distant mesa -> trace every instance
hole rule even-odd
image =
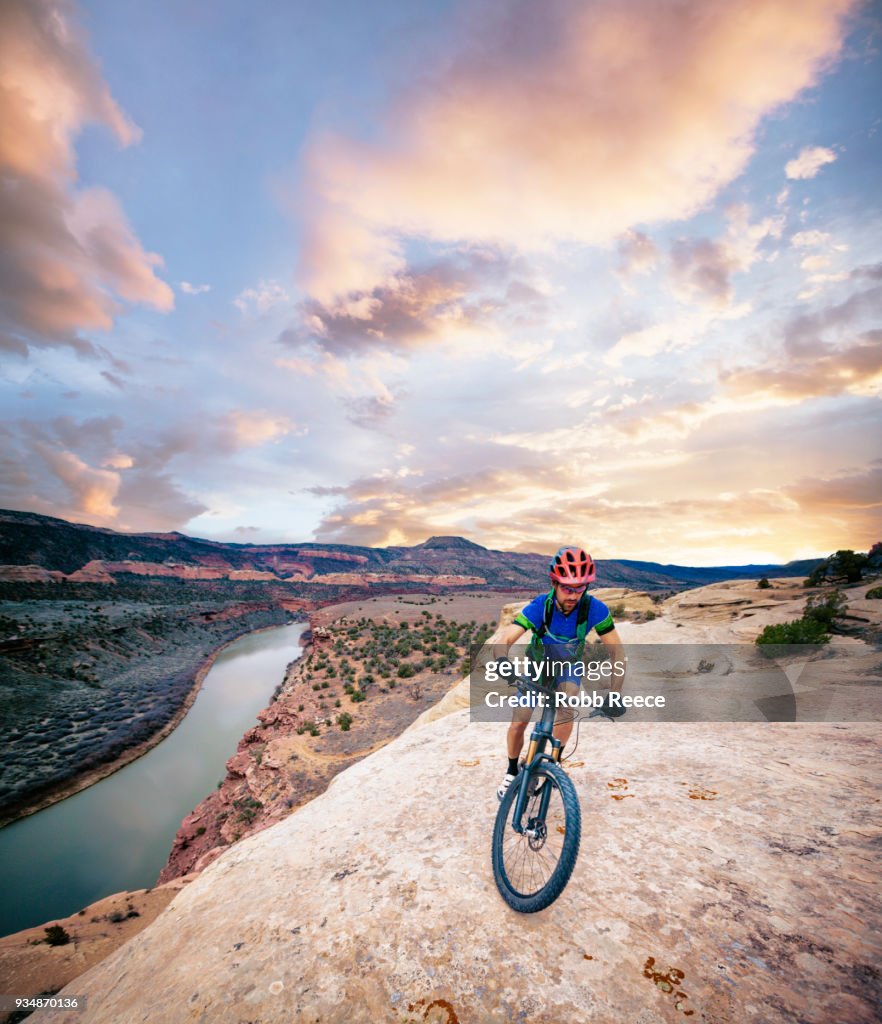
[[[445,536],[433,536],[421,544],[415,546],[416,549],[467,550],[465,551],[487,552],[488,549],[474,542],[458,536]]]
[[[245,544],[193,538],[177,532],[125,534],[28,512],[0,510],[0,581],[12,583],[37,582],[110,583],[125,575],[209,581],[250,581],[275,585],[400,587],[405,586],[479,587],[537,592],[547,588],[548,554],[497,551],[458,536],[439,535],[413,546],[372,547],[310,543],[288,544]],[[823,560],[817,559],[784,565],[690,567],[629,560],[599,560],[597,584],[607,587],[626,587],[637,590],[679,590],[735,578],[806,574]]]

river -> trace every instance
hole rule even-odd
[[[116,892],[153,887],[166,862],[180,822],[225,777],[225,763],[282,680],[286,665],[300,654],[299,639],[307,624],[298,623],[241,637],[221,652],[206,676],[194,704],[177,728],[144,756],[79,793],[0,829],[0,855],[4,895],[0,903],[0,936],[68,916],[96,900]]]

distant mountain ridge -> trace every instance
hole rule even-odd
[[[462,578],[462,582],[502,589],[546,587],[548,555],[492,550],[459,536],[436,536],[418,545],[381,548],[308,542],[289,544],[256,544],[214,541],[190,537],[179,532],[128,534],[28,512],[0,510],[0,566],[36,566],[48,571],[66,574],[88,571],[117,573],[129,571],[123,563],[147,563],[131,570],[150,575],[156,565],[156,575],[173,575],[175,569],[206,573],[263,573],[269,578],[302,582],[357,581],[361,577],[391,582],[417,577],[427,583],[426,577]],[[799,575],[810,572],[823,559],[803,560],[782,565],[691,567],[623,559],[598,561],[598,585],[654,590],[679,589],[735,578],[757,578],[764,575]]]

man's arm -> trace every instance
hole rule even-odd
[[[612,630],[604,633],[600,636],[601,641],[610,648],[611,660],[619,663],[626,668],[621,675],[616,675],[610,679],[610,691],[621,692],[624,682],[627,663],[625,653],[625,648],[617,631],[614,627]]]
[[[519,639],[526,631],[523,627],[515,623],[513,623],[501,628],[488,642],[495,646],[502,646],[507,649]]]

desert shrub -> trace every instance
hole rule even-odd
[[[757,589],[770,589],[771,585],[767,577],[762,577],[757,584]]]
[[[354,690],[350,695],[350,699],[353,703],[357,703],[362,702],[366,699],[365,693],[359,690]]]
[[[67,932],[61,925],[56,924],[43,928],[47,936],[43,941],[51,946],[58,946],[70,943],[70,936]]]
[[[840,590],[834,590],[825,595],[817,594],[811,595],[807,602],[803,618],[819,623],[825,630],[830,630],[835,619],[843,614],[847,605],[847,600]]]
[[[882,599],[882,586],[879,586],[869,589],[865,595],[867,599]]]
[[[397,671],[397,676],[400,678],[407,678],[413,676],[415,672],[414,666],[409,664],[402,664]]]
[[[829,642],[829,636],[821,623],[816,620],[803,618],[779,624],[766,626],[756,640],[756,644],[761,646],[768,645],[813,644],[824,644]]]
[[[353,719],[352,715],[347,712],[343,712],[338,715],[336,720],[342,731],[349,731]]]
[[[840,549],[815,568],[805,582],[805,586],[819,586],[828,580],[852,583],[859,582],[862,578],[864,568],[868,565],[869,559],[867,554],[859,553],[849,549]]]
[[[233,805],[239,812],[237,820],[242,821],[249,825],[252,822],[263,805],[259,800],[251,796],[248,796],[233,800]]]

